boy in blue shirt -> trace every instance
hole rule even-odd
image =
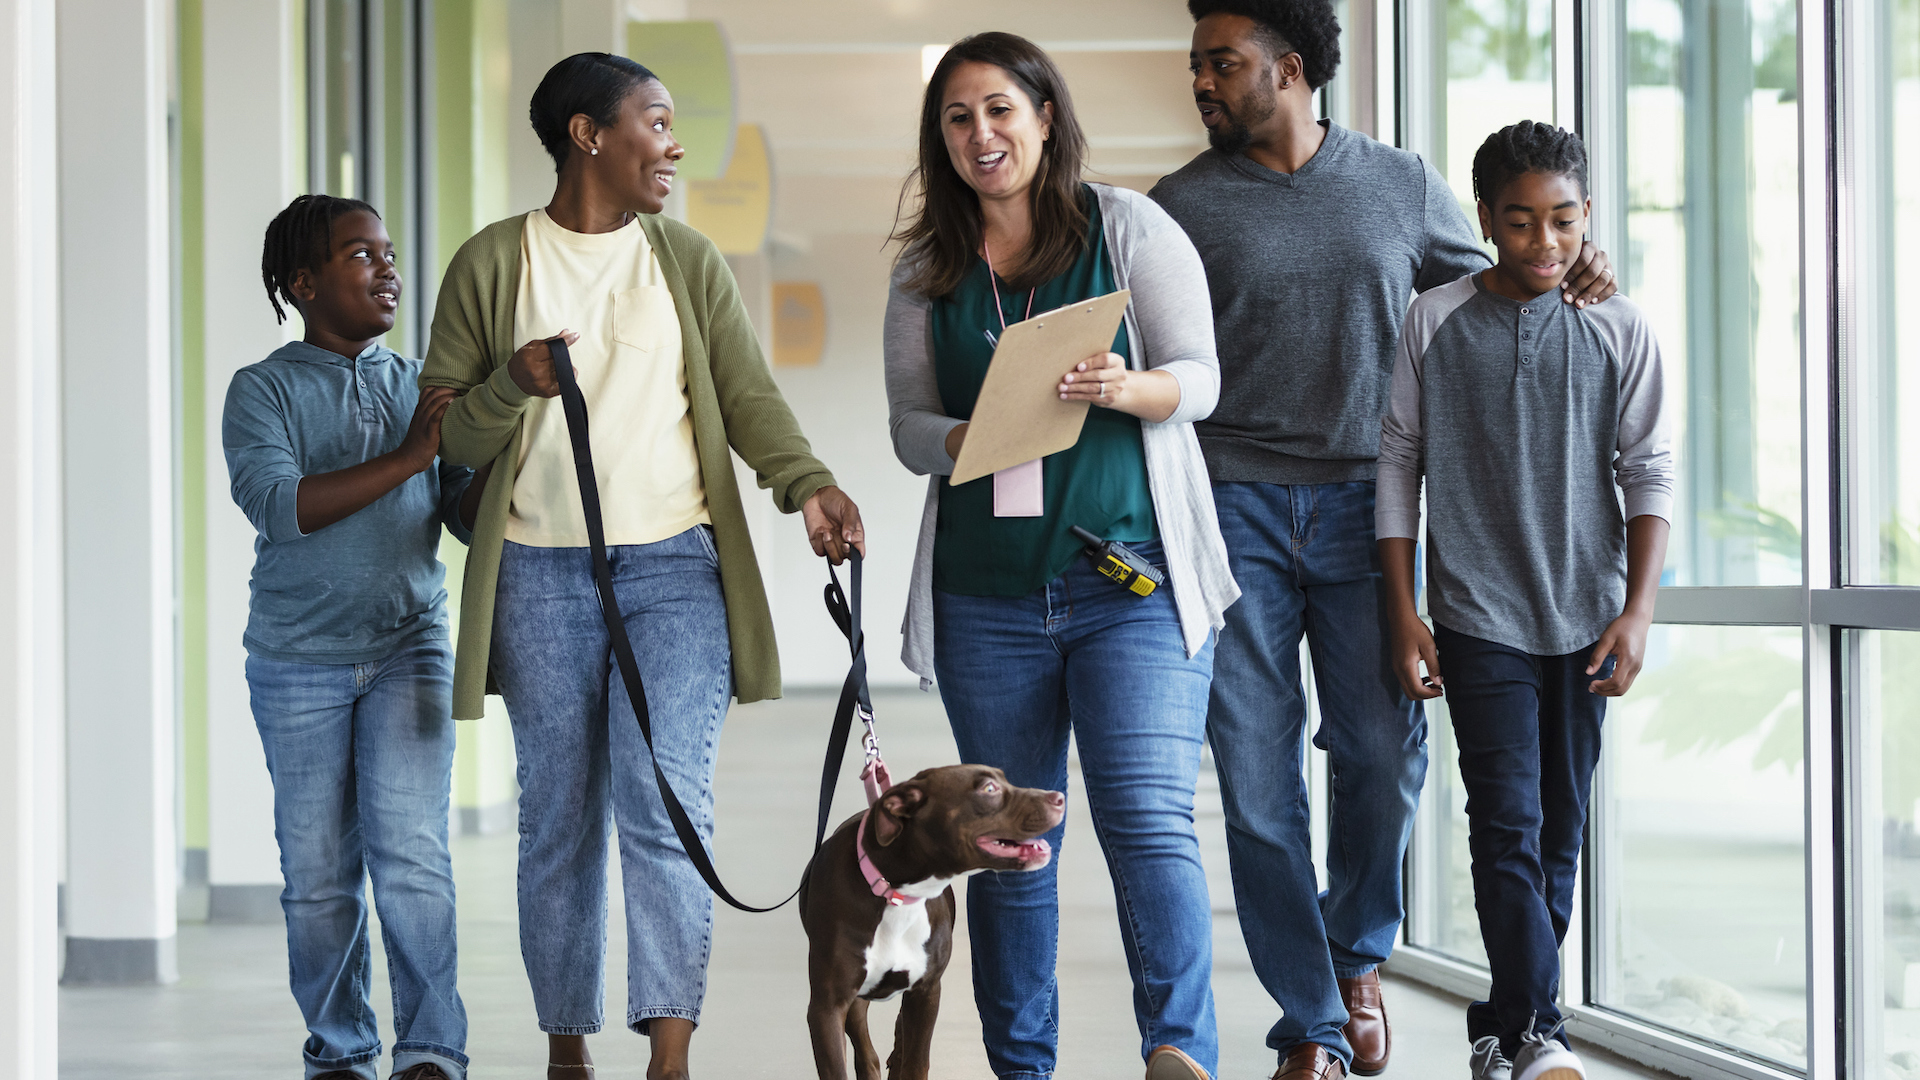
[[[1498,249],[1496,266],[1420,295],[1407,310],[1382,434],[1375,522],[1392,627],[1389,660],[1405,692],[1417,700],[1447,694],[1468,801],[1474,893],[1491,974],[1491,999],[1468,1007],[1474,1080],[1584,1080],[1585,1070],[1560,1033],[1558,950],[1568,926],[1606,699],[1626,693],[1641,668],[1669,531],[1674,470],[1660,350],[1643,312],[1624,295],[1582,309],[1558,302],[1559,285],[1581,247],[1590,208],[1585,150],[1576,134],[1525,120],[1491,135],[1476,155],[1472,169],[1481,227]],[[1426,485],[1430,634],[1417,613],[1413,584],[1422,477]]]
[[[380,1034],[369,1000],[369,949],[364,880],[370,874],[388,961],[394,1008],[393,1076],[401,1080],[465,1080],[466,1015],[456,987],[455,910],[447,830],[454,731],[443,567],[435,557],[443,524],[464,542],[485,483],[466,468],[436,463],[440,419],[454,395],[449,389],[416,390],[420,366],[377,343],[394,324],[401,285],[388,236],[374,208],[360,201],[311,194],[297,198],[268,226],[262,276],[278,317],[283,298],[304,316],[305,336],[235,374],[226,401],[222,433],[234,499],[258,531],[246,641],[250,698],[274,786],[292,986],[311,1036],[303,1047],[308,1080],[379,1080]]]

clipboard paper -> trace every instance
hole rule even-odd
[[[958,485],[1071,448],[1079,439],[1089,404],[1060,401],[1057,388],[1063,376],[1087,357],[1109,352],[1131,293],[1121,290],[1094,299],[1076,302],[1009,326],[1001,336],[975,404],[970,424],[949,483]]]

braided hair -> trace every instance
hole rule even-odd
[[[1310,88],[1318,90],[1333,78],[1341,58],[1339,42],[1340,27],[1331,0],[1188,0],[1187,7],[1195,22],[1214,14],[1240,15],[1255,23],[1254,37],[1275,61],[1290,53],[1299,53],[1302,59],[1303,74]]]
[[[1531,171],[1573,177],[1584,198],[1588,195],[1588,160],[1583,142],[1578,134],[1547,124],[1524,120],[1498,130],[1485,140],[1474,156],[1471,173],[1475,198],[1492,208],[1502,187],[1515,178]]]
[[[262,277],[278,321],[284,324],[286,316],[280,299],[298,310],[298,302],[291,290],[291,283],[297,271],[304,269],[317,272],[331,255],[332,225],[336,219],[356,211],[364,211],[379,217],[378,211],[364,201],[321,194],[299,195],[272,220],[266,232],[262,260]]]

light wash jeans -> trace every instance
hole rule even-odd
[[[1238,916],[1255,973],[1284,1012],[1266,1038],[1281,1059],[1297,1044],[1315,1041],[1349,1064],[1352,1053],[1341,1031],[1348,1019],[1335,978],[1363,975],[1389,956],[1403,916],[1401,869],[1427,767],[1426,726],[1422,708],[1405,698],[1387,664],[1374,526],[1374,483],[1367,481],[1318,485],[1217,483],[1213,491],[1231,568],[1244,594],[1226,613],[1207,724],[1222,790]],[[1331,800],[1326,894],[1317,889],[1302,761],[1307,711],[1299,660],[1303,633],[1311,651],[1322,717],[1313,743],[1328,752]]]
[[[275,833],[280,849],[291,986],[311,1035],[303,1047],[307,1077],[334,1070],[376,1080],[381,1049],[377,1019],[370,1004],[370,956],[365,881],[370,876],[387,959],[394,1012],[393,1072],[432,1062],[454,1080],[465,1077],[467,1020],[456,986],[456,918],[447,831],[454,735],[451,707],[452,660],[445,638],[417,639],[383,659],[361,664],[303,664],[249,656],[245,667],[252,707],[274,787]]]
[[[935,592],[936,676],[963,761],[1000,767],[1015,785],[1067,791],[1069,732],[1074,735],[1095,827],[1114,885],[1143,1058],[1155,1045],[1174,1044],[1214,1074],[1219,1056],[1211,978],[1212,913],[1192,815],[1215,646],[1187,657],[1169,583],[1140,598],[1079,561],[1044,588],[1020,598],[977,597]],[[975,993],[990,1065],[998,1077],[1049,1078],[1055,1066],[1060,1012],[1056,964],[1059,923],[1057,879],[1065,822],[1046,835],[1057,855],[1042,871],[977,874],[967,888]],[[1165,571],[1159,543],[1131,545]]]
[[[682,849],[665,811],[625,686],[612,657],[592,574],[589,548],[531,548],[507,542],[498,575],[491,667],[512,719],[520,785],[519,920],[522,951],[541,1031],[585,1035],[601,1030],[604,995],[607,841],[610,812],[617,825],[627,924],[628,1027],[643,1034],[654,1016],[699,1020],[711,943],[712,895]],[[703,838],[712,839],[715,750],[731,691],[730,645],[716,551],[709,527],[697,526],[662,542],[609,548],[615,590],[642,674],[659,761]]]

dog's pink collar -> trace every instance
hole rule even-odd
[[[857,862],[873,894],[886,900],[889,906],[908,906],[921,903],[925,898],[902,893],[895,889],[877,869],[869,857],[864,846],[864,832],[871,810],[862,815],[856,830],[856,844]]]

